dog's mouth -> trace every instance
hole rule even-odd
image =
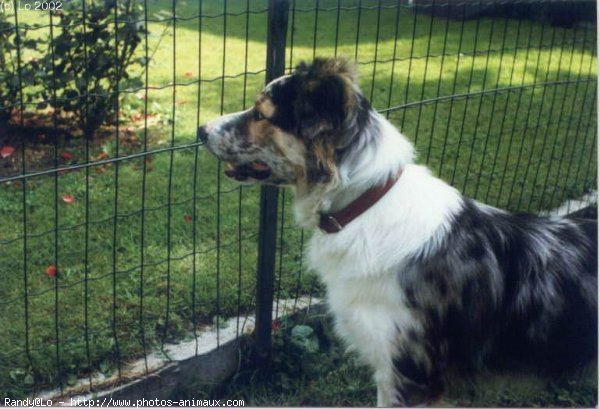
[[[248,181],[248,179],[263,180],[268,178],[272,172],[271,168],[263,162],[259,161],[254,161],[254,162],[237,165],[229,162],[225,164],[225,174],[229,177],[238,181]]]

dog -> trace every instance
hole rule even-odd
[[[412,144],[368,102],[359,89],[353,65],[344,60],[316,58],[311,64],[301,63],[291,75],[282,76],[266,86],[251,109],[216,119],[198,130],[198,137],[212,154],[225,163],[225,175],[242,183],[262,183],[294,189],[294,216],[301,227],[315,230],[307,250],[308,261],[326,285],[328,305],[334,318],[337,333],[374,373],[378,406],[410,406],[428,404],[440,398],[450,366],[471,373],[489,362],[530,362],[542,371],[578,369],[595,360],[597,352],[597,223],[593,221],[515,214],[471,200],[414,162],[415,154]]]

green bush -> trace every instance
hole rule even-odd
[[[101,124],[113,122],[116,118],[116,112],[119,90],[144,85],[139,77],[129,75],[134,65],[143,66],[147,63],[144,57],[135,57],[135,51],[146,31],[142,5],[136,1],[116,1],[112,0],[94,1],[85,2],[85,10],[81,1],[64,2],[65,9],[55,12],[52,34],[48,28],[41,37],[27,39],[25,30],[19,30],[19,39],[13,25],[6,16],[0,19],[0,107],[5,120],[9,117],[12,106],[19,106],[22,89],[25,102],[32,103],[38,109],[53,108],[64,116],[75,130],[82,130],[86,136],[92,136]],[[21,45],[21,56],[25,48],[38,53],[41,58],[32,58],[17,65],[17,42]]]
[[[12,111],[20,108],[22,96],[24,102],[31,102],[36,95],[31,87],[38,83],[38,61],[34,58],[24,60],[21,56],[25,53],[38,51],[45,41],[41,39],[35,40],[27,38],[27,29],[19,29],[18,37],[14,22],[10,20],[6,13],[0,13],[0,124],[5,123],[10,119]]]
[[[139,1],[105,1],[89,4],[84,15],[80,2],[69,3],[68,9],[60,15],[60,25],[64,27],[75,25],[79,30],[64,29],[53,39],[54,56],[48,52],[44,58],[44,67],[57,73],[54,78],[50,75],[46,77],[47,85],[42,93],[43,99],[53,107],[74,115],[79,128],[84,130],[85,135],[91,135],[101,124],[115,119],[117,103],[117,90],[142,85],[140,78],[131,78],[127,70],[134,64],[145,65],[144,58],[134,58],[134,53],[146,29],[143,20],[143,10]],[[56,89],[56,100],[47,90]],[[83,27],[84,17],[86,22],[85,33]]]

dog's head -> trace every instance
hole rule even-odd
[[[261,182],[278,185],[291,185],[304,184],[311,185],[332,183],[337,179],[339,162],[345,151],[368,120],[370,106],[360,93],[357,85],[353,67],[342,59],[317,59],[311,64],[300,63],[293,74],[281,77],[268,84],[259,95],[251,109],[221,117],[199,129],[199,136],[210,152],[226,163],[225,170],[226,175],[241,182]]]

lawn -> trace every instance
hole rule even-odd
[[[202,390],[182,388],[176,395],[178,399],[243,399],[247,406],[257,406],[298,407],[303,406],[344,407],[352,406],[367,407],[376,405],[376,389],[369,370],[360,364],[355,355],[347,352],[335,336],[331,320],[321,313],[302,314],[282,321],[274,336],[275,353],[268,368],[243,368],[225,387]],[[476,377],[454,372],[447,376],[445,392],[435,406],[443,407],[594,407],[597,401],[597,374],[595,368],[590,368],[580,373],[562,377],[534,375],[511,363],[511,370],[482,371]]]
[[[249,313],[254,307],[258,188],[241,188],[221,176],[221,167],[202,147],[168,151],[66,173],[0,183],[0,270],[4,283],[0,290],[0,396],[21,396],[41,387],[68,383],[95,370],[110,372],[155,346],[181,338],[195,326],[213,322],[219,317]],[[344,1],[338,16],[336,0],[321,1],[318,14],[311,1],[297,0],[291,13],[287,56],[290,69],[301,60],[337,54],[357,59],[362,89],[378,110],[393,108],[385,113],[418,147],[420,161],[467,194],[487,203],[514,210],[547,210],[596,186],[596,84],[595,27],[557,28],[537,22],[509,19],[449,20],[390,6],[396,3],[364,0],[359,13],[356,1]],[[149,0],[149,34],[137,51],[150,54],[147,88],[123,94],[120,104],[122,117],[117,133],[90,148],[92,160],[103,153],[112,157],[194,142],[197,125],[219,115],[250,105],[264,82],[266,23],[266,1],[251,1],[249,14],[243,1],[176,1],[174,28],[171,19],[173,5],[168,0]],[[313,276],[302,270],[303,233],[293,227],[289,194],[284,196],[277,266],[279,296],[283,298],[321,291]],[[62,166],[86,162],[85,142],[74,140],[56,148]],[[48,15],[25,12],[19,19],[25,24],[39,22]],[[59,272],[52,278],[45,270],[54,264]],[[468,94],[472,96],[436,99],[441,96]],[[66,150],[73,155],[69,160],[59,155]],[[32,160],[27,169],[40,169]]]

